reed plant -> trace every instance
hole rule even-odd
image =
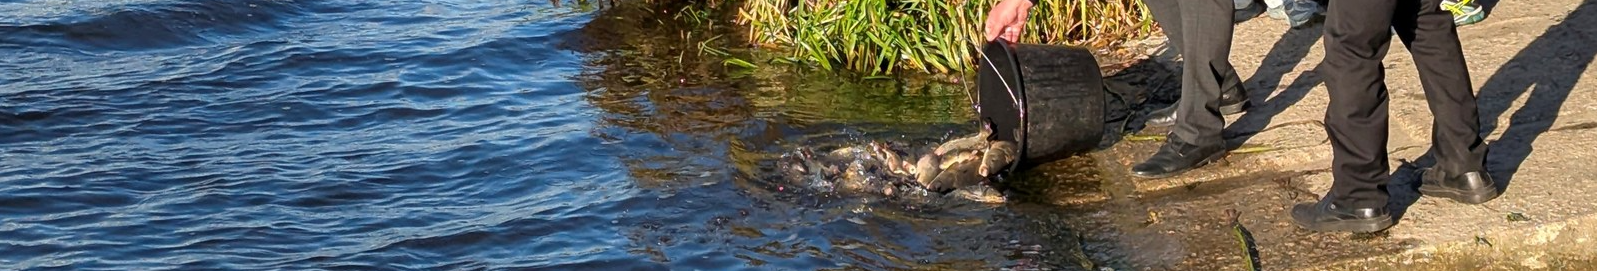
[[[975,50],[983,42],[983,20],[995,0],[744,0],[734,21],[747,27],[749,41],[759,46],[786,49],[791,54],[782,61],[811,63],[830,70],[842,69],[878,75],[910,70],[934,74],[958,73],[974,68]],[[1149,13],[1139,0],[1082,0],[1078,1],[1043,1],[1031,11],[1021,43],[1064,44],[1106,48],[1127,40],[1144,37],[1155,29]]]

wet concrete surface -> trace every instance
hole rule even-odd
[[[1461,30],[1481,94],[1483,117],[1504,125],[1491,127],[1493,170],[1506,169],[1514,181],[1503,197],[1485,205],[1469,206],[1420,197],[1411,190],[1429,144],[1428,112],[1410,59],[1399,49],[1387,59],[1392,92],[1393,128],[1389,145],[1394,173],[1394,199],[1405,206],[1397,227],[1378,234],[1312,233],[1292,225],[1286,211],[1292,204],[1316,200],[1330,186],[1330,148],[1319,125],[1329,98],[1314,69],[1324,54],[1315,29],[1288,31],[1277,21],[1261,19],[1239,24],[1232,61],[1243,76],[1257,107],[1244,114],[1228,117],[1227,142],[1239,149],[1219,163],[1166,179],[1136,179],[1125,170],[1156,151],[1163,130],[1140,128],[1145,113],[1174,102],[1177,83],[1167,51],[1145,47],[1156,61],[1103,61],[1112,89],[1129,90],[1113,97],[1129,114],[1118,116],[1123,125],[1105,130],[1135,132],[1131,135],[1106,137],[1101,151],[1045,165],[1002,183],[1009,196],[1005,205],[967,210],[954,207],[891,208],[887,205],[909,205],[906,200],[867,200],[872,219],[858,229],[880,228],[879,224],[911,225],[936,224],[929,233],[969,243],[939,241],[915,244],[938,248],[935,253],[916,250],[917,257],[996,249],[1009,254],[1009,270],[1244,270],[1246,249],[1228,224],[1227,210],[1239,211],[1239,222],[1251,236],[1263,270],[1589,270],[1593,266],[1592,223],[1575,223],[1593,219],[1597,206],[1588,196],[1597,192],[1597,169],[1589,169],[1597,148],[1588,143],[1597,119],[1597,93],[1577,90],[1595,89],[1597,73],[1587,68],[1592,50],[1576,46],[1597,36],[1578,26],[1595,24],[1592,1],[1554,0],[1500,11],[1485,22]],[[752,99],[751,104],[787,109],[836,103],[828,99],[790,99],[814,103]],[[986,264],[938,262],[911,266],[953,269]],[[828,107],[789,116],[809,122],[818,114],[845,110]],[[875,248],[864,242],[841,245],[886,251],[910,250],[911,246]],[[792,193],[758,184],[745,187],[752,193]],[[939,130],[955,126],[937,120],[883,119],[891,123],[940,122]],[[884,108],[876,101],[864,102],[836,108]],[[1504,214],[1523,213],[1530,221],[1507,221]],[[923,219],[940,211],[951,219]],[[826,212],[858,209],[827,205]],[[963,112],[949,111],[946,118],[965,118]],[[881,114],[906,117],[936,114],[894,114]],[[1161,41],[1154,39],[1142,44],[1156,47]],[[947,215],[963,212],[989,215]],[[1545,67],[1517,63],[1552,64]],[[924,134],[921,143],[934,140]]]
[[[1336,235],[1316,234],[1299,229],[1289,223],[1286,210],[1294,203],[1318,198],[1302,182],[1302,177],[1322,173],[1317,171],[1261,171],[1244,169],[1245,165],[1233,163],[1216,165],[1190,173],[1220,178],[1155,190],[1139,189],[1123,171],[1128,166],[1119,162],[1128,156],[1145,155],[1157,148],[1158,142],[1128,142],[1109,150],[1049,165],[1014,180],[1014,190],[1031,192],[1013,198],[1021,204],[1043,205],[1072,216],[1063,222],[1070,231],[1079,233],[1083,249],[1096,266],[1124,270],[1238,270],[1246,267],[1246,251],[1228,223],[1227,209],[1241,212],[1239,221],[1253,237],[1264,271],[1304,266],[1296,263],[1324,263],[1394,252],[1413,245],[1410,241],[1378,235]]]
[[[1467,205],[1420,196],[1417,192],[1417,169],[1429,165],[1430,117],[1411,58],[1398,46],[1387,56],[1387,82],[1393,93],[1391,138],[1388,145],[1393,173],[1391,188],[1398,225],[1377,234],[1313,233],[1294,227],[1286,210],[1294,203],[1314,201],[1330,187],[1330,152],[1321,123],[1328,97],[1319,75],[1312,71],[1324,56],[1316,28],[1289,32],[1279,21],[1259,19],[1239,24],[1231,60],[1245,80],[1257,107],[1242,115],[1228,116],[1227,142],[1239,150],[1218,163],[1167,179],[1135,179],[1125,171],[1157,150],[1159,130],[1130,126],[1136,135],[1119,138],[1106,150],[1046,166],[1015,180],[1016,204],[1045,206],[1071,215],[1063,227],[1078,233],[1085,252],[1099,270],[1245,270],[1244,249],[1227,224],[1225,213],[1229,208],[1241,212],[1240,222],[1252,235],[1264,270],[1597,270],[1597,222],[1597,203],[1589,199],[1597,190],[1597,170],[1589,166],[1597,151],[1591,141],[1597,121],[1597,93],[1582,90],[1597,89],[1597,72],[1589,67],[1597,50],[1589,49],[1597,34],[1586,26],[1597,24],[1597,1],[1554,0],[1535,3],[1503,3],[1485,22],[1460,29],[1491,148],[1487,166],[1505,189],[1502,197],[1482,205]],[[1135,88],[1157,88],[1171,83],[1156,75],[1137,79]],[[1156,92],[1143,97],[1147,107],[1158,107],[1169,95]],[[1176,65],[1167,50],[1147,50],[1170,68]]]

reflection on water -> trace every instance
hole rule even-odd
[[[723,33],[692,31],[670,16],[680,6],[627,4],[600,9],[600,1],[449,1],[59,1],[8,1],[0,7],[0,56],[0,111],[0,252],[0,266],[21,269],[386,269],[688,270],[943,269],[991,270],[1006,267],[1078,268],[1076,237],[1060,225],[1070,217],[1025,204],[987,205],[850,196],[787,186],[775,180],[777,156],[800,146],[826,148],[880,139],[923,145],[975,131],[962,87],[909,80],[865,80],[760,62],[760,52],[729,50],[762,66],[752,70],[722,64],[721,59],[698,54],[701,43]],[[735,48],[737,38],[725,35],[708,45]]]
[[[975,132],[967,95],[961,86],[910,80],[863,80],[781,64],[758,63],[762,68],[752,69],[723,65],[719,57],[697,53],[711,37],[737,34],[684,30],[705,28],[669,20],[648,20],[644,9],[610,9],[583,29],[584,37],[576,48],[587,53],[590,70],[581,76],[590,103],[603,110],[596,135],[614,144],[653,146],[621,156],[631,175],[643,188],[672,197],[695,197],[670,203],[703,206],[702,212],[720,208],[737,209],[736,214],[711,219],[711,224],[729,230],[719,241],[730,245],[732,256],[758,268],[784,267],[806,269],[856,266],[871,269],[904,268],[990,268],[1036,266],[1076,266],[1063,248],[1074,249],[1074,242],[1049,242],[1050,238],[1075,239],[1069,232],[1041,218],[1024,215],[1006,207],[963,202],[930,202],[815,190],[783,181],[778,163],[780,155],[802,147],[823,150],[881,140],[928,146],[953,136]],[[657,259],[674,259],[699,246],[656,241],[677,238],[682,229],[649,237],[633,251]],[[738,48],[737,38],[718,38],[706,46]],[[734,57],[757,60],[767,56],[748,50],[731,50]],[[681,10],[676,6],[654,6],[655,11]],[[651,224],[644,228],[670,226]]]

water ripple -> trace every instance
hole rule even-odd
[[[286,27],[285,20],[308,13],[300,1],[259,0],[255,1],[156,1],[127,3],[89,8],[67,12],[59,12],[57,8],[80,6],[75,3],[61,3],[54,1],[40,1],[9,5],[0,12],[17,15],[23,21],[0,22],[0,35],[8,37],[0,40],[27,46],[62,47],[85,51],[104,50],[122,51],[129,50],[146,50],[209,44],[255,34],[276,32]]]
[[[958,261],[1005,262],[1003,250],[960,252],[944,241],[989,245],[1013,225],[974,228],[945,222],[1004,218],[990,209],[912,208],[920,215],[871,216],[904,207],[892,202],[798,193],[766,179],[773,166],[766,157],[800,144],[865,138],[857,128],[883,122],[936,122],[956,96],[923,97],[836,95],[838,86],[804,77],[773,78],[812,90],[770,91],[780,85],[702,72],[719,64],[607,58],[638,48],[582,47],[573,44],[624,39],[584,36],[589,32],[648,38],[676,32],[627,21],[596,21],[650,9],[618,8],[599,11],[573,1],[458,1],[132,0],[92,1],[4,1],[0,12],[0,82],[0,252],[0,266],[17,269],[130,270],[384,270],[527,269],[550,270],[744,270],[845,268],[912,269]],[[939,131],[921,124],[908,137],[923,138]],[[682,46],[695,43],[633,41],[630,45]],[[902,105],[873,120],[884,100]],[[622,79],[645,75],[649,85]],[[618,24],[642,32],[611,31]]]

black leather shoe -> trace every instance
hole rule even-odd
[[[1219,109],[1223,115],[1231,115],[1243,112],[1251,106],[1251,103],[1247,96],[1244,88],[1240,86],[1229,91],[1222,93],[1220,100],[1221,105]],[[1145,125],[1148,127],[1166,127],[1174,125],[1177,119],[1175,110],[1176,106],[1172,105],[1165,108],[1150,112],[1149,117]]]
[[[1132,176],[1147,178],[1162,178],[1176,175],[1191,169],[1203,166],[1224,156],[1226,152],[1223,144],[1196,145],[1187,143],[1177,138],[1172,134],[1158,152],[1143,162],[1132,167]]]
[[[1331,203],[1331,199],[1327,198],[1315,203],[1300,203],[1293,206],[1290,214],[1297,225],[1308,230],[1324,232],[1355,232],[1364,233],[1381,231],[1392,226],[1395,222],[1386,208],[1344,208]]]
[[[1422,174],[1422,183],[1419,189],[1422,195],[1446,198],[1466,204],[1480,204],[1491,200],[1500,195],[1491,176],[1484,172],[1469,172],[1448,178],[1446,173],[1432,168],[1428,168]]]

